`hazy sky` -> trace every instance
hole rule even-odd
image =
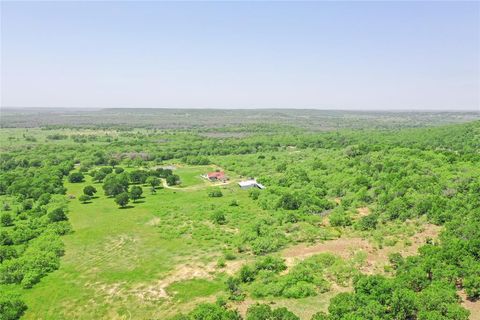
[[[480,110],[480,49],[480,2],[181,2],[1,2],[1,105],[31,107],[135,107],[311,108],[330,109],[401,109]]]

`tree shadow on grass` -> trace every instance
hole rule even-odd
[[[126,205],[128,206],[120,207],[118,208],[123,210],[124,209],[130,209],[135,207],[131,205]]]
[[[139,200],[132,202],[135,203],[137,204],[140,203],[145,203],[145,200]]]

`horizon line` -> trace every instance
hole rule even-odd
[[[0,106],[0,110],[7,109],[35,109],[44,110],[48,109],[53,110],[89,111],[96,111],[118,109],[133,110],[131,109],[142,110],[156,110],[160,109],[167,110],[229,110],[233,111],[244,110],[293,110],[316,111],[338,111],[361,112],[463,112],[480,112],[480,106],[476,109],[366,109],[336,108],[325,108],[291,107],[286,108],[280,107],[201,107],[57,107],[31,106],[27,107],[23,106]]]

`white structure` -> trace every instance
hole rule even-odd
[[[241,189],[248,189],[254,187],[256,187],[260,189],[265,189],[265,186],[264,186],[256,181],[255,179],[253,179],[249,180],[241,181],[237,184],[239,185]]]

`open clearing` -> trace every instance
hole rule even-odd
[[[248,197],[248,193],[240,190],[233,184],[224,189],[224,197],[216,199],[208,198],[206,190],[211,183],[199,179],[197,185],[193,184],[197,175],[208,168],[196,167],[191,170],[182,168],[177,171],[182,178],[187,177],[191,188],[201,186],[184,192],[172,189],[161,189],[153,196],[144,187],[144,198],[124,209],[119,209],[112,199],[104,196],[100,184],[93,184],[99,191],[99,196],[86,204],[82,204],[77,200],[84,186],[92,182],[88,179],[82,184],[67,183],[67,194],[75,196],[69,203],[69,216],[75,232],[64,237],[66,251],[59,270],[48,275],[34,289],[24,291],[29,307],[24,319],[89,319],[98,318],[121,319],[153,317],[162,317],[175,314],[179,310],[193,308],[194,301],[181,301],[167,294],[166,289],[174,283],[197,278],[207,279],[209,283],[198,286],[195,299],[202,300],[212,295],[212,283],[216,293],[223,285],[221,274],[229,270],[236,271],[242,263],[238,260],[229,261],[226,267],[219,271],[215,266],[215,262],[223,247],[223,238],[228,238],[230,233],[227,228],[215,231],[218,237],[212,237],[212,228],[219,228],[207,224],[210,204],[221,204],[225,206],[234,199],[240,202],[244,210],[253,214],[259,211]],[[175,234],[181,229],[180,222],[189,224],[194,233],[180,237]],[[239,219],[248,220],[248,214]]]

